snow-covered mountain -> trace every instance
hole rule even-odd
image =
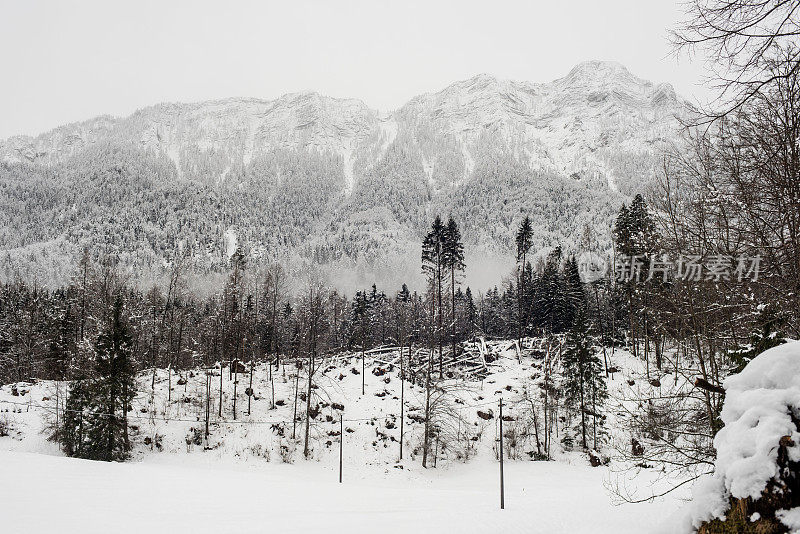
[[[255,154],[278,149],[308,149],[343,154],[362,141],[377,127],[377,115],[360,101],[329,98],[315,93],[292,93],[272,101],[255,99],[232,99],[191,104],[161,104],[140,110],[129,117],[117,119],[105,116],[84,122],[67,125],[36,137],[14,137],[0,145],[3,159],[8,162],[28,161],[37,163],[58,164],[89,146],[107,142],[122,144],[166,154],[174,163],[179,176],[189,179],[201,179],[206,177],[203,172],[191,172],[190,164],[181,159],[181,154],[193,154],[193,159],[221,159],[230,167],[247,165]]]
[[[170,155],[182,177],[189,168],[180,158],[181,151],[220,155],[231,167],[246,166],[256,154],[277,149],[311,149],[340,155],[347,164],[356,152],[371,160],[382,156],[397,137],[398,130],[412,132],[419,143],[426,134],[457,139],[466,176],[474,164],[469,148],[487,134],[500,136],[517,157],[525,159],[533,168],[549,168],[565,171],[579,169],[588,156],[602,149],[646,150],[675,134],[674,117],[684,115],[687,107],[668,83],[657,84],[637,78],[619,63],[594,61],[578,64],[564,77],[545,84],[500,80],[485,74],[455,83],[438,92],[417,96],[389,117],[382,117],[359,100],[330,98],[312,92],[287,94],[275,100],[232,99],[191,104],[162,104],[139,110],[129,117],[117,119],[107,116],[63,126],[36,137],[18,136],[0,143],[0,154],[5,162],[25,161],[55,164],[93,144],[108,142],[126,143]],[[186,178],[202,178],[202,172]]]
[[[647,152],[652,150],[658,143],[675,135],[675,117],[685,114],[686,107],[669,84],[655,84],[635,77],[623,66],[616,63],[592,61],[579,64],[564,77],[545,84],[499,80],[486,74],[456,83],[437,93],[418,96],[400,110],[401,122],[420,128],[429,128],[438,133],[457,139],[463,154],[467,173],[471,159],[470,148],[485,134],[495,135],[504,141],[516,157],[524,160],[533,167],[571,173],[590,169],[604,173],[613,189],[613,177],[609,171],[603,172],[603,158],[597,151]]]
[[[0,143],[0,180],[14,186],[3,201],[9,215],[1,222],[0,249],[28,252],[28,247],[61,239],[77,247],[86,240],[107,245],[106,238],[91,229],[115,224],[125,246],[111,243],[112,251],[134,253],[133,263],[159,264],[181,246],[208,255],[207,267],[226,256],[225,245],[232,231],[253,250],[269,254],[276,246],[317,262],[343,262],[347,271],[366,262],[366,272],[381,264],[393,271],[399,255],[408,255],[435,213],[452,214],[460,221],[467,244],[485,251],[508,252],[517,221],[527,212],[535,219],[537,249],[576,238],[586,224],[607,235],[609,217],[623,200],[651,182],[658,151],[678,134],[679,118],[689,110],[670,85],[641,80],[617,63],[591,61],[576,66],[565,77],[543,84],[499,80],[486,74],[455,83],[438,92],[417,96],[393,113],[384,116],[356,99],[334,99],[314,93],[292,93],[274,100],[232,99],[191,104],[158,104],[123,118],[102,117],[64,126],[36,137],[14,137]],[[36,217],[31,217],[29,201],[19,196],[35,189],[52,189]],[[67,217],[63,209],[83,204],[76,191],[85,191],[96,200]],[[176,218],[173,230],[153,215],[153,203]],[[142,226],[131,234],[130,225],[121,226],[120,215]]]

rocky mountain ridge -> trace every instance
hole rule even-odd
[[[609,219],[623,201],[652,182],[658,153],[678,135],[679,119],[690,110],[669,84],[656,84],[638,78],[618,63],[591,61],[577,65],[565,77],[546,83],[506,81],[483,74],[413,98],[393,113],[384,116],[357,99],[336,99],[309,92],[288,94],[273,100],[239,98],[188,104],[158,104],[121,118],[104,116],[60,127],[36,137],[15,137],[0,142],[0,180],[9,214],[0,223],[0,247],[8,257],[0,272],[27,271],[19,257],[56,239],[81,248],[89,241],[112,253],[133,255],[134,270],[163,268],[178,251],[188,250],[208,270],[217,270],[230,253],[231,234],[257,254],[275,256],[277,250],[301,260],[342,265],[345,272],[361,272],[356,283],[369,281],[375,271],[397,271],[398,260],[418,278],[418,241],[434,214],[452,215],[460,222],[466,243],[485,257],[510,253],[516,224],[528,213],[536,224],[535,246],[540,249],[575,240],[590,226],[607,242]],[[49,199],[31,213],[24,192]],[[99,233],[101,227],[112,228],[122,236],[113,243]],[[64,207],[84,206],[71,215],[64,215]],[[77,191],[88,193],[93,202],[77,197]]]

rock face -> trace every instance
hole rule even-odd
[[[686,106],[669,84],[656,84],[634,77],[622,64],[589,60],[576,66],[565,77],[543,84],[502,80],[483,74],[455,83],[439,92],[417,96],[390,116],[382,117],[359,100],[329,98],[312,92],[287,94],[275,100],[233,99],[192,104],[159,104],[120,119],[105,116],[61,127],[37,137],[13,137],[0,144],[0,157],[7,162],[59,163],[90,145],[107,142],[130,145],[171,154],[193,151],[220,154],[225,164],[234,167],[248,164],[255,154],[276,149],[312,149],[342,155],[355,152],[369,164],[382,157],[401,131],[423,144],[429,136],[456,141],[461,151],[461,169],[466,176],[475,162],[469,151],[482,136],[498,137],[507,148],[534,168],[547,167],[563,171],[580,170],[586,159],[601,163],[593,154],[600,149],[646,151],[675,135],[675,118],[686,114]],[[191,179],[202,179],[204,172],[189,173],[188,164],[175,160],[176,167]]]
[[[104,244],[91,229],[108,218],[90,205],[67,219],[55,214],[81,202],[61,189],[94,191],[102,175],[103,195],[116,185],[120,189],[116,209],[128,210],[132,219],[151,212],[150,199],[128,197],[129,180],[146,190],[173,188],[162,202],[176,204],[176,227],[197,229],[180,247],[201,248],[209,266],[230,255],[222,236],[237,235],[237,242],[264,253],[279,245],[295,255],[320,262],[339,262],[351,273],[354,264],[369,263],[364,270],[398,272],[396,257],[415,255],[418,238],[435,213],[451,213],[461,222],[465,241],[475,249],[504,253],[512,248],[514,227],[524,212],[533,214],[537,230],[534,240],[537,249],[576,238],[586,224],[601,230],[601,241],[607,239],[609,219],[621,202],[652,180],[658,152],[666,141],[676,138],[679,118],[689,111],[669,84],[655,84],[635,77],[620,64],[596,61],[579,64],[563,78],[543,84],[499,80],[487,74],[457,82],[436,93],[419,95],[390,115],[382,115],[355,99],[334,99],[314,93],[290,93],[274,100],[232,99],[191,104],[158,104],[123,118],[101,117],[61,127],[36,137],[16,137],[0,142],[0,181],[47,190],[53,212],[37,214],[39,220],[55,221],[47,229],[27,228],[19,217],[0,219],[0,248],[16,257],[39,253],[58,239],[79,247],[86,241]],[[119,228],[124,240],[138,239],[148,265],[165,261],[178,245],[174,237],[166,242],[147,228],[140,228],[138,236],[126,237],[127,228]],[[23,211],[24,199],[12,196],[4,207],[11,213]],[[215,217],[196,211],[201,209],[215,210]],[[196,208],[202,197],[208,205]]]
[[[635,77],[623,66],[617,63],[593,61],[580,64],[572,69],[567,76],[545,84],[497,80],[489,75],[481,75],[452,85],[438,93],[416,97],[398,112],[403,124],[416,125],[418,129],[429,128],[439,134],[457,139],[464,153],[467,167],[469,158],[467,153],[483,135],[493,135],[504,141],[515,157],[523,159],[534,168],[545,168],[567,173],[592,171],[602,174],[614,188],[612,170],[606,169],[603,151],[608,151],[608,158],[619,152],[651,152],[658,143],[675,135],[675,118],[686,114],[685,106],[669,84],[655,84]]]
[[[328,151],[345,159],[358,155],[365,167],[375,163],[398,137],[411,136],[416,143],[424,145],[430,136],[445,144],[455,142],[459,149],[461,174],[468,177],[479,155],[470,153],[481,138],[492,137],[533,168],[547,168],[565,172],[585,170],[591,161],[596,172],[604,172],[598,150],[651,152],[659,142],[675,137],[676,117],[686,116],[686,105],[669,84],[655,84],[635,77],[622,65],[611,62],[590,61],[577,65],[565,77],[543,84],[502,80],[483,74],[453,84],[439,92],[417,96],[390,116],[381,116],[357,99],[332,99],[312,92],[287,94],[275,100],[232,99],[191,104],[159,104],[119,119],[105,116],[60,127],[36,137],[17,136],[0,143],[0,159],[9,162],[59,163],[91,145],[104,143],[123,144],[171,155],[190,152],[218,156],[227,169],[246,166],[256,154],[280,149]],[[174,157],[176,168],[187,179],[206,179],[205,173]],[[436,153],[420,163],[432,166]]]

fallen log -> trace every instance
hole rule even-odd
[[[698,376],[694,383],[695,386],[708,391],[725,395],[725,390],[721,386],[713,384],[702,378]]]

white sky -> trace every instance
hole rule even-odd
[[[704,75],[701,63],[672,59],[666,35],[682,14],[675,0],[532,1],[342,1],[220,2],[198,1],[80,1],[0,0],[0,139],[17,134],[35,134],[72,121],[83,120],[100,114],[127,115],[139,108],[164,101],[194,101],[235,96],[274,98],[290,91],[313,90],[330,96],[360,98],[373,108],[391,111],[416,94],[438,90],[453,82],[485,71],[500,78],[544,82],[565,75],[574,64],[589,59],[616,60],[626,65],[633,74],[656,82],[669,81],[687,98],[707,100],[709,93],[697,85]]]

